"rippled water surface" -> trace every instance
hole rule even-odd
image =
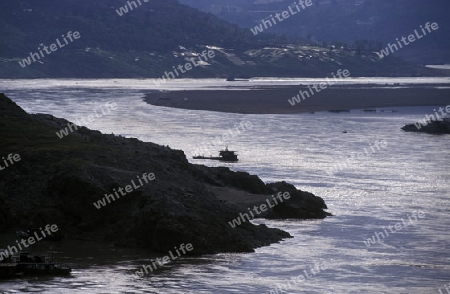
[[[449,217],[450,197],[450,137],[402,132],[399,127],[433,113],[433,107],[396,108],[397,112],[364,112],[356,110],[346,113],[323,113],[295,115],[243,115],[164,108],[149,105],[142,101],[142,94],[156,87],[148,80],[2,80],[0,89],[28,112],[48,113],[74,121],[86,117],[107,102],[117,102],[117,110],[92,122],[88,127],[110,133],[137,138],[184,150],[190,161],[214,166],[220,163],[191,159],[200,144],[208,144],[217,136],[221,136],[241,122],[251,122],[253,127],[231,137],[208,150],[212,155],[225,146],[238,151],[240,162],[233,164],[224,164],[235,170],[243,170],[259,175],[265,182],[284,180],[324,198],[333,216],[324,220],[304,221],[254,221],[289,231],[295,237],[274,245],[257,249],[254,254],[226,254],[180,259],[166,265],[159,271],[140,280],[133,279],[132,273],[152,258],[148,252],[82,243],[67,242],[51,244],[61,260],[72,265],[74,269],[70,277],[2,281],[0,291],[11,293],[33,292],[58,293],[267,293],[277,285],[287,285],[290,279],[309,273],[309,278],[283,293],[436,293],[450,282],[450,221]],[[426,216],[411,220],[410,224],[369,247],[364,242],[385,227],[392,226],[421,209]],[[217,80],[182,81],[164,87],[183,89],[229,87]],[[336,163],[347,162],[352,155],[368,150],[378,142],[385,141],[387,145],[359,159],[348,162],[347,166],[333,173],[328,172]],[[312,275],[310,268],[325,263],[327,268]],[[276,82],[267,80],[255,82],[250,86]],[[381,80],[365,82],[382,83],[388,80]],[[293,81],[280,80],[280,84]]]

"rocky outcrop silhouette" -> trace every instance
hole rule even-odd
[[[430,121],[424,126],[419,123],[404,125],[401,129],[407,132],[421,132],[431,134],[450,134],[450,120],[448,117],[447,119],[441,120],[434,120]],[[419,127],[415,126],[417,124]]]
[[[255,248],[277,242],[290,236],[287,232],[262,225],[257,226],[247,222],[234,229],[227,223],[243,211],[233,198],[239,191],[260,197],[267,197],[279,190],[289,191],[293,196],[290,200],[268,212],[267,218],[324,218],[328,214],[323,210],[327,207],[321,198],[298,190],[286,183],[265,184],[256,176],[243,172],[234,172],[226,168],[213,168],[189,163],[183,151],[175,150],[152,143],[145,143],[136,139],[106,134],[80,127],[66,137],[60,139],[55,133],[68,126],[69,121],[46,114],[29,115],[3,94],[0,94],[0,158],[9,154],[20,154],[20,161],[0,171],[0,231],[10,231],[14,228],[50,224],[57,224],[66,239],[83,239],[125,246],[138,246],[161,252],[167,252],[183,243],[192,243],[194,248],[193,254],[225,252],[252,252]],[[94,204],[120,188],[124,188],[145,173],[155,175],[155,179],[118,198],[105,202],[105,206],[98,208]],[[216,194],[215,189],[222,189],[221,198]]]

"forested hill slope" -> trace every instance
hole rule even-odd
[[[417,64],[431,64],[450,63],[450,19],[448,15],[450,8],[450,0],[433,0],[429,1],[417,0],[312,0],[312,6],[286,21],[270,28],[268,32],[281,35],[301,37],[324,44],[338,41],[343,43],[352,44],[356,41],[378,41],[384,44],[395,42],[396,38],[407,36],[427,22],[437,22],[441,28],[428,37],[420,40],[395,54]],[[284,10],[295,1],[287,0],[180,0],[180,2],[202,10],[210,12],[226,20],[244,27],[251,28],[260,23],[261,19],[270,15]]]
[[[163,52],[175,49],[178,45],[193,46],[198,44],[245,48],[253,47],[257,41],[248,30],[241,29],[236,25],[232,25],[214,16],[180,4],[174,0],[151,0],[146,3],[142,0],[131,6],[127,5],[127,1],[121,0],[23,0],[19,1],[9,1],[2,4],[1,15],[2,44],[0,53],[2,56],[13,57],[36,49],[37,45],[43,42],[51,42],[62,34],[68,31],[79,31],[82,36],[80,40],[71,45],[71,49],[90,47],[99,47],[105,50],[119,51],[140,50]],[[116,11],[122,7],[128,9],[128,13],[121,11],[122,17]]]
[[[441,75],[441,72],[414,66],[397,58],[390,56],[381,60],[372,52],[355,52],[346,48],[325,48],[305,44],[288,44],[282,38],[267,34],[253,35],[251,31],[231,24],[214,16],[183,5],[174,0],[137,0],[133,1],[113,0],[22,0],[4,2],[0,11],[0,78],[121,78],[160,77],[175,66],[183,65],[205,50],[215,50],[215,59],[183,74],[184,78],[194,77],[259,76],[325,76],[336,70],[346,68],[355,76],[382,76]]]

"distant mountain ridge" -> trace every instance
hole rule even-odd
[[[214,16],[180,4],[174,0],[152,0],[146,3],[141,0],[142,5],[138,5],[138,1],[106,0],[89,1],[85,0],[48,0],[44,1],[25,0],[4,4],[0,13],[1,19],[2,37],[1,55],[11,57],[35,49],[39,43],[56,38],[63,32],[78,30],[84,35],[81,40],[72,46],[73,49],[98,46],[106,50],[126,51],[131,50],[144,50],[160,52],[175,49],[178,45],[189,46],[194,46],[198,44],[248,48],[256,43],[257,39],[252,37],[252,33],[230,24]],[[116,10],[128,6],[128,3],[137,3],[136,8],[130,9],[124,16],[119,16]],[[189,37],[184,33],[189,31]]]
[[[327,43],[338,41],[346,43],[352,43],[357,40],[381,41],[386,44],[407,35],[427,22],[438,22],[441,30],[435,32],[430,38],[423,40],[395,54],[410,61],[420,64],[437,64],[450,63],[450,19],[448,15],[450,8],[450,2],[445,0],[422,1],[418,0],[312,0],[313,6],[303,13],[269,29],[268,32],[282,35],[300,37]],[[273,13],[282,11],[295,2],[294,0],[237,0],[180,0],[181,3],[212,13],[224,19],[243,27],[252,28],[262,19]]]
[[[347,68],[355,76],[401,76],[422,75],[433,76],[445,74],[441,71],[417,67],[391,56],[380,61],[370,50],[356,52],[352,49],[337,47],[333,49],[302,43],[290,44],[283,38],[268,34],[253,35],[251,31],[231,24],[209,13],[205,13],[178,3],[174,0],[131,1],[113,0],[98,0],[93,2],[86,0],[22,0],[4,3],[0,15],[0,78],[135,78],[148,77],[159,78],[175,67],[184,65],[205,50],[215,50],[215,57],[207,63],[183,74],[183,78],[271,76],[312,76],[323,77],[339,69]]]

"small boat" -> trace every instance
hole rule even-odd
[[[53,255],[32,255],[26,252],[19,252],[2,259],[0,262],[0,278],[11,278],[23,276],[28,275],[51,275],[56,276],[67,275],[71,273],[71,268],[67,266],[59,264],[54,263]],[[5,251],[4,249],[0,249],[1,253]]]
[[[197,156],[193,156],[193,159],[202,159],[217,160],[227,162],[237,162],[238,160],[237,155],[235,152],[237,151],[231,151],[227,148],[224,150],[219,151],[219,156],[217,157],[213,157]]]

